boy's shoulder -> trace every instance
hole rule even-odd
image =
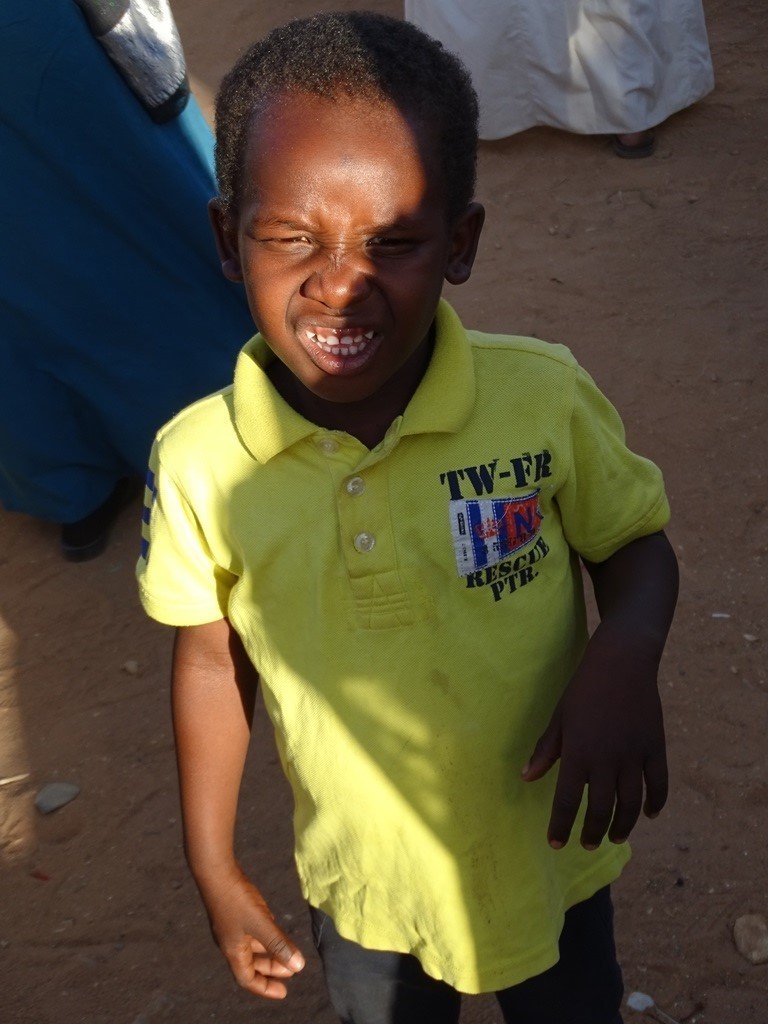
[[[511,367],[522,362],[531,368],[537,367],[542,372],[575,372],[580,366],[568,347],[560,343],[542,340],[538,338],[507,333],[491,332],[468,328],[453,308],[445,299],[441,299],[437,309],[436,322],[438,339],[444,339],[449,351],[460,351],[467,343],[476,364],[481,360],[492,364],[497,361]]]
[[[508,333],[485,331],[466,327],[453,308],[442,299],[436,317],[437,337],[434,365],[435,371],[427,383],[436,382],[441,390],[440,402],[450,395],[453,410],[485,409],[490,415],[497,402],[518,404],[524,400],[535,408],[545,403],[551,412],[554,404],[567,415],[575,400],[578,383],[585,374],[573,354],[564,344]],[[434,402],[434,392],[429,392],[429,398]]]
[[[157,444],[162,448],[181,446],[186,447],[192,443],[199,444],[204,447],[215,446],[220,442],[224,433],[230,433],[232,425],[233,385],[231,384],[186,406],[161,427],[157,433]]]
[[[500,359],[513,358],[529,360],[534,363],[538,360],[542,360],[542,368],[550,364],[550,368],[554,370],[558,368],[573,370],[578,369],[578,363],[569,348],[560,343],[545,341],[535,337],[492,333],[466,329],[466,336],[472,348],[479,353],[485,352],[491,354],[497,353]]]

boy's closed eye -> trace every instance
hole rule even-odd
[[[376,236],[367,241],[367,247],[373,249],[392,254],[403,252],[409,252],[419,244],[417,239],[410,237],[388,236]]]
[[[308,234],[296,235],[284,235],[272,234],[263,236],[258,235],[254,236],[254,240],[260,246],[272,251],[281,252],[304,252],[310,249],[314,251],[324,247],[319,241]],[[363,247],[371,256],[383,255],[388,257],[406,255],[412,252],[419,244],[418,240],[410,237],[376,236],[364,242]]]
[[[271,235],[257,235],[253,236],[255,241],[261,245],[280,247],[283,246],[313,246],[317,243],[308,235],[283,235],[273,234]]]

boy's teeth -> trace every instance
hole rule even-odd
[[[355,355],[362,351],[374,336],[375,331],[370,331],[363,334],[354,335],[350,334],[339,336],[332,334],[325,336],[318,332],[307,331],[307,338],[330,354],[337,355]]]

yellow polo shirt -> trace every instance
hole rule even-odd
[[[564,911],[616,878],[630,854],[625,844],[587,853],[575,839],[561,852],[545,842],[556,774],[525,785],[519,776],[587,641],[578,554],[600,562],[632,539],[663,529],[669,512],[658,468],[627,450],[616,412],[565,348],[529,339],[466,332],[452,308],[440,302],[435,350],[425,376],[407,408],[373,451],[345,433],[318,428],[286,405],[263,372],[272,355],[259,335],[245,347],[237,363],[233,386],[186,409],[160,431],[152,454],[142,558],[137,568],[142,601],[149,615],[171,625],[194,625],[228,616],[260,673],[284,769],[295,794],[296,863],[306,900],[330,914],[341,934],[367,947],[414,953],[429,974],[467,993],[507,988],[555,964]]]

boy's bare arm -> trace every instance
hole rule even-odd
[[[601,620],[578,667],[522,775],[527,782],[539,779],[560,759],[560,768],[548,833],[550,845],[558,849],[568,841],[584,790],[588,786],[588,804],[580,842],[587,849],[595,849],[606,835],[614,842],[626,841],[642,810],[651,818],[661,811],[667,797],[667,770],[663,718],[657,683],[657,671],[677,600],[678,578],[676,557],[664,533],[659,533],[631,542],[601,564],[588,564]]]
[[[229,621],[225,620],[178,630],[174,648],[172,682],[172,704],[187,859],[205,904],[214,936],[239,984],[253,993],[268,998],[283,998],[287,992],[284,982],[305,965],[302,955],[276,923],[261,894],[246,878],[234,857],[234,833],[238,796],[249,739],[258,677]]]

